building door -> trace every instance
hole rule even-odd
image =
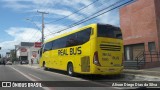
[[[136,57],[142,54],[143,54],[144,48],[144,44],[137,44],[132,46],[133,48],[133,60],[136,60]]]

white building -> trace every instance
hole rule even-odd
[[[33,59],[33,63],[35,64],[39,62],[39,55],[38,51],[40,50],[40,46],[37,47],[36,43],[32,42],[22,42],[18,45],[16,45],[16,57],[21,61],[23,62],[21,63],[27,63],[31,64],[31,59]]]

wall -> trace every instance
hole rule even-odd
[[[157,29],[156,16],[155,11],[155,7],[154,0],[137,0],[137,1],[133,3],[123,7],[120,10],[120,24],[122,31],[123,35],[124,45],[136,44],[141,43],[145,43],[145,51],[148,51],[148,42],[156,42],[156,48],[159,49],[158,42]]]
[[[26,51],[28,57],[29,63],[30,65],[31,63],[31,58],[33,58],[32,52],[35,51],[37,53],[37,57],[34,58],[34,62],[32,63],[37,63],[37,60],[39,60],[39,56],[38,51],[40,48],[35,48],[34,46],[30,47],[24,46],[22,47],[27,49],[27,53]],[[22,53],[19,48],[17,51],[17,58],[22,55],[21,53]],[[23,56],[24,56],[25,55],[23,55]]]
[[[160,43],[160,40],[160,0],[153,0],[155,1],[155,5],[156,15],[157,26],[158,32],[157,34],[159,39],[158,39]],[[160,45],[159,43],[159,47],[160,47]],[[159,49],[159,50],[160,50],[160,49]]]

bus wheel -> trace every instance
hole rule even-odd
[[[43,63],[43,67],[42,65],[43,70],[47,70],[45,63],[44,61]]]
[[[74,72],[73,65],[72,63],[69,63],[67,67],[67,72],[69,76],[74,76]]]

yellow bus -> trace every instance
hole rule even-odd
[[[93,74],[108,75],[119,74],[122,72],[123,68],[122,60],[123,56],[123,47],[122,36],[120,28],[112,25],[106,24],[92,24],[81,28],[50,39],[45,42],[42,49],[42,55],[40,59],[40,66],[45,68],[50,68],[67,71],[68,75],[72,76],[76,73],[83,74]]]

